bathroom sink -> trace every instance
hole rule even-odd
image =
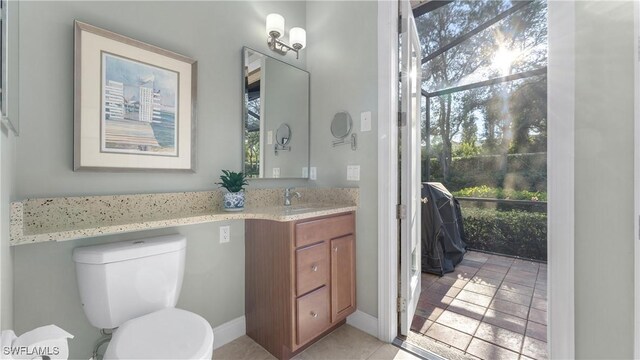
[[[284,211],[287,213],[297,213],[304,212],[316,209],[316,207],[308,206],[295,206],[285,207]]]

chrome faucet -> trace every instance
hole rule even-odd
[[[286,188],[284,194],[284,206],[289,206],[291,205],[291,201],[292,195],[295,195],[298,199],[301,198],[301,194],[299,192],[293,191],[291,191],[295,189],[293,188]]]

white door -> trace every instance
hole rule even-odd
[[[408,334],[421,292],[421,218],[420,204],[421,194],[421,175],[420,158],[421,154],[420,113],[421,79],[421,50],[418,35],[409,0],[400,0],[400,7],[402,31],[400,40],[401,68],[400,92],[401,102],[400,106],[401,116],[399,136],[400,152],[399,168],[400,174],[400,244],[400,271],[399,302],[400,332],[403,336]]]

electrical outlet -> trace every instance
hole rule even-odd
[[[348,165],[347,168],[347,180],[350,181],[359,181],[360,179],[360,166],[358,165]]]
[[[366,132],[371,131],[372,124],[371,123],[371,112],[369,111],[367,112],[362,112],[360,121],[361,123],[361,132]]]
[[[280,168],[273,168],[272,173],[272,177],[275,178],[279,178],[280,176]]]
[[[315,167],[310,167],[309,172],[309,179],[312,180],[317,180],[317,168]]]
[[[220,226],[219,229],[219,242],[222,243],[228,243],[230,240],[230,226],[228,225],[224,226]]]
[[[268,145],[272,145],[273,143],[273,131],[268,131],[267,134],[267,143]]]
[[[302,170],[302,177],[304,178],[308,178],[309,174],[308,167],[303,167]]]

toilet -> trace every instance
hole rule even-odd
[[[74,248],[73,259],[76,265],[76,272],[83,309],[90,323],[99,329],[115,329],[103,359],[211,359],[213,350],[213,331],[209,323],[201,316],[175,307],[181,290],[185,264],[186,238],[181,235],[170,235],[136,240]]]

